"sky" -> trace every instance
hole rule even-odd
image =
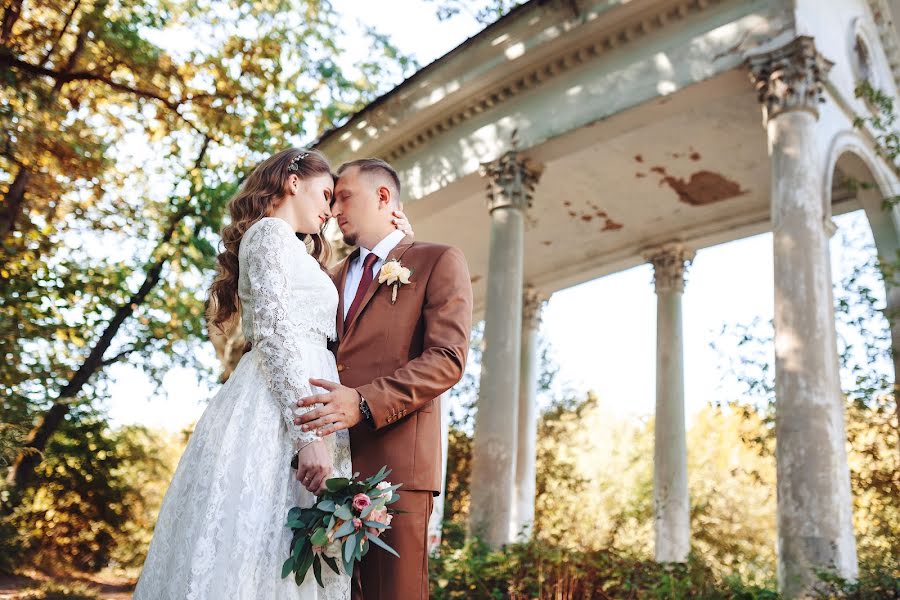
[[[605,408],[620,416],[640,418],[652,415],[655,406],[656,300],[652,284],[652,269],[648,264],[554,293],[545,309],[541,334],[550,344],[559,369],[558,384],[580,392],[595,391]],[[768,233],[699,251],[687,272],[683,308],[686,413],[690,416],[711,402],[736,399],[742,391],[728,378],[721,375],[722,358],[709,346],[724,325],[772,319],[774,302],[772,240]],[[335,7],[345,18],[350,59],[365,57],[366,49],[357,42],[358,19],[364,17],[367,24],[387,33],[399,50],[415,56],[423,67],[481,29],[474,20],[463,16],[439,24],[433,4],[419,0],[392,0],[392,11],[375,11],[368,0],[331,0]],[[119,364],[110,371],[115,380],[110,389],[109,412],[113,425],[136,423],[178,431],[198,418],[217,387],[207,387],[194,371],[177,367],[166,375],[161,393],[154,393],[154,387],[139,370]],[[832,271],[837,274],[846,270],[851,257],[841,245],[841,234],[832,238]],[[864,214],[856,212],[834,218],[840,230],[857,232],[866,230]],[[211,346],[207,344],[207,365],[217,365]]]

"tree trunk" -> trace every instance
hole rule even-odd
[[[118,307],[114,315],[84,361],[62,390],[54,403],[40,418],[29,434],[15,462],[8,479],[12,486],[9,499],[1,511],[7,514],[20,503],[23,492],[33,482],[36,468],[41,460],[41,454],[53,433],[57,430],[70,409],[71,401],[75,399],[88,381],[104,367],[104,356],[123,324],[143,302],[160,281],[163,268],[170,257],[163,255],[148,265],[145,278],[138,291],[131,296],[128,301]],[[191,212],[186,204],[173,215],[157,246],[159,248],[171,242],[180,224]],[[203,162],[210,140],[206,137],[193,167],[198,169]],[[198,235],[202,226],[199,222],[194,231],[194,235]]]
[[[22,0],[11,0],[3,14],[2,22],[0,22],[0,44],[6,45],[12,36],[12,31],[15,24],[18,20],[21,14]]]
[[[3,205],[0,209],[0,240],[4,240],[13,233],[16,228],[16,224],[24,208],[24,198],[27,182],[30,174],[24,167],[20,167],[13,181],[10,186],[4,199]]]

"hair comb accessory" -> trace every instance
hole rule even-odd
[[[295,171],[299,171],[299,162],[309,156],[309,152],[302,152],[294,157],[290,162],[287,168],[288,172]]]

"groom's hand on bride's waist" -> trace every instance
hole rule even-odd
[[[300,425],[304,431],[316,431],[319,436],[323,437],[340,430],[350,428],[362,421],[363,415],[360,409],[361,398],[357,390],[331,381],[316,379],[310,379],[310,384],[326,390],[326,393],[309,396],[301,399],[296,403],[300,407],[311,407],[315,405],[322,405],[294,418],[295,424]]]

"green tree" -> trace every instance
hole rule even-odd
[[[123,482],[124,502],[131,510],[131,516],[123,525],[114,531],[109,556],[112,563],[123,567],[137,567],[143,565],[162,501],[190,435],[190,429],[177,434],[171,434],[165,431],[153,430],[140,426],[127,426],[113,432],[117,456],[121,462],[114,473]]]
[[[523,3],[519,0],[491,0],[475,3],[464,0],[425,0],[434,5],[438,19],[442,21],[448,20],[464,14],[473,19],[482,26],[487,26],[493,23],[517,6]]]
[[[136,426],[112,429],[101,415],[81,406],[71,412],[58,433],[50,440],[36,474],[41,485],[30,487],[9,520],[21,534],[15,543],[19,559],[44,566],[52,572],[62,567],[84,571],[95,571],[109,564],[126,567],[142,565],[164,494],[188,436],[177,436]],[[2,565],[8,570],[16,565]]]
[[[41,454],[72,411],[104,396],[110,364],[127,361],[158,379],[173,364],[195,364],[198,341],[205,339],[203,291],[209,279],[225,203],[248,169],[264,155],[310,138],[355,111],[412,66],[383,36],[372,36],[370,60],[348,68],[340,63],[338,16],[325,0],[297,0],[292,2],[172,1],[111,3],[105,0],[33,3],[11,0],[3,5],[0,53],[0,112],[5,134],[0,143],[0,194],[4,195],[5,224],[0,230],[0,354],[5,360],[0,376],[0,416],[4,422],[26,426],[30,430],[15,460],[4,504],[8,513],[33,483]]]
[[[107,564],[116,534],[134,515],[134,507],[126,502],[126,485],[119,473],[123,465],[117,446],[117,440],[101,417],[85,408],[72,412],[59,431],[50,441],[36,475],[42,485],[30,488],[11,519],[24,534],[25,551],[37,564],[64,564],[83,571],[97,570]]]

